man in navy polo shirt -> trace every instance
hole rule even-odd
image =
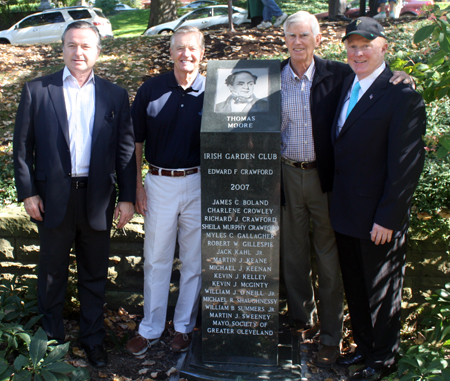
[[[197,28],[185,26],[177,30],[172,36],[170,42],[170,51],[174,64],[174,71],[147,80],[139,90],[132,107],[132,115],[135,132],[137,167],[141,169],[144,141],[145,145],[145,156],[150,165],[143,187],[141,174],[138,169],[137,184],[136,211],[145,216],[144,271],[144,318],[135,337],[128,342],[126,350],[135,355],[139,355],[158,342],[165,328],[170,281],[177,234],[180,248],[179,254],[181,262],[180,290],[173,321],[176,333],[172,342],[172,351],[183,352],[188,350],[197,315],[201,282],[201,220],[200,153],[200,131],[205,82],[205,78],[199,74],[199,66],[204,54],[204,37]]]

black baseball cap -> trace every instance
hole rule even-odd
[[[342,39],[343,43],[350,35],[356,34],[360,35],[365,38],[369,40],[373,40],[378,37],[382,37],[388,39],[384,33],[384,27],[371,17],[360,17],[348,24],[346,28],[346,35]]]

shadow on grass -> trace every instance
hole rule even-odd
[[[121,12],[108,17],[112,25],[113,32],[115,37],[129,37],[138,36],[142,34],[147,28],[150,13],[150,9],[141,9],[143,10],[127,11]]]

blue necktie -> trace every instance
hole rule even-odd
[[[356,82],[356,83],[353,88],[351,94],[348,106],[346,117],[346,119],[356,104],[358,100],[359,91],[361,87],[359,82]]]

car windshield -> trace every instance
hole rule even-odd
[[[22,28],[33,27],[37,26],[42,25],[42,22],[41,15],[35,15],[37,16],[33,16],[29,17],[21,22],[20,23],[18,26],[18,28]]]

